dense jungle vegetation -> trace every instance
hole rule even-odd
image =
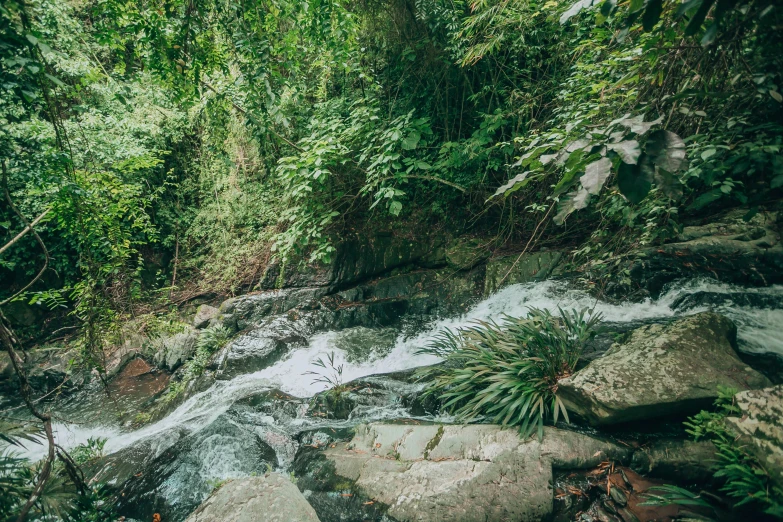
[[[102,350],[125,318],[173,306],[199,293],[233,294],[253,289],[271,262],[293,271],[302,263],[328,263],[340,239],[363,231],[393,229],[412,236],[422,229],[488,236],[487,249],[517,251],[543,245],[566,245],[586,271],[612,272],[627,251],[671,237],[686,220],[740,205],[751,215],[780,198],[783,181],[783,36],[780,6],[773,0],[355,0],[4,0],[0,8],[0,156],[3,202],[0,206],[0,296],[3,342],[13,359],[28,341],[62,336],[80,351],[78,365],[103,371]],[[5,475],[0,520],[23,520],[28,513],[56,513],[65,520],[111,520],[96,491],[80,479],[77,462],[58,450],[42,466]],[[51,309],[45,331],[11,330],[14,306],[22,301]],[[22,395],[50,433],[50,420],[23,387]],[[40,502],[40,487],[51,488],[51,501]],[[7,429],[9,442],[31,434]],[[12,456],[0,462],[11,470]]]

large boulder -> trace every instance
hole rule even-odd
[[[543,440],[522,440],[516,430],[492,425],[414,425],[400,423],[359,425],[351,443],[337,443],[320,453],[326,460],[319,466],[311,464],[307,469],[298,468],[297,475],[305,487],[325,484],[335,490],[327,493],[352,497],[356,492],[387,507],[387,515],[398,521],[479,521],[494,520],[539,521],[550,516],[553,509],[553,468],[580,469],[594,467],[604,460],[628,458],[628,449],[583,434],[545,427]],[[317,509],[325,509],[316,493],[310,498]]]
[[[585,418],[593,425],[606,425],[665,416],[693,413],[710,406],[717,396],[719,386],[731,387],[743,390],[762,388],[771,384],[768,379],[742,362],[735,351],[736,327],[729,319],[714,313],[700,313],[665,325],[657,324],[645,326],[633,331],[627,341],[612,346],[604,355],[570,377],[559,381],[559,391],[567,408]]]
[[[270,473],[263,476],[230,481],[219,488],[194,512],[187,518],[186,522],[319,522],[319,520],[314,510],[292,482],[288,478],[276,473]]]
[[[265,319],[257,328],[239,336],[226,345],[214,359],[214,368],[218,370],[217,379],[231,379],[238,375],[252,373],[266,368],[275,363],[288,352],[291,347],[306,344],[307,326],[300,321],[291,320],[284,316],[276,316]]]
[[[741,442],[759,461],[779,487],[783,488],[783,384],[759,390],[739,392],[735,397],[735,404],[740,408],[741,417],[727,417],[726,422],[740,437]]]
[[[198,334],[194,331],[189,330],[169,337],[159,338],[152,343],[153,356],[153,360],[158,367],[166,369],[170,371],[174,371],[184,364],[195,353]]]
[[[193,320],[193,326],[198,329],[205,328],[210,325],[211,322],[219,317],[220,313],[220,309],[209,305],[203,304],[198,307]]]

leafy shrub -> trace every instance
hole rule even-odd
[[[719,467],[714,476],[724,483],[720,490],[730,497],[738,499],[736,507],[753,504],[762,508],[765,513],[778,517],[783,517],[783,491],[774,485],[767,471],[754,456],[747,452],[743,446],[737,443],[737,437],[725,424],[724,419],[730,415],[736,415],[740,413],[733,399],[737,389],[719,387],[719,397],[715,401],[716,412],[703,411],[685,421],[686,431],[697,440],[708,439],[716,446]]]
[[[99,437],[94,438],[90,437],[87,442],[79,445],[70,452],[70,455],[77,464],[81,465],[95,459],[103,457],[104,453],[104,449],[107,439]]]
[[[212,355],[226,344],[231,339],[231,333],[228,329],[221,325],[208,328],[202,331],[197,340],[195,353],[193,357],[185,363],[185,369],[183,377],[180,381],[170,383],[168,389],[161,399],[164,406],[169,404],[173,401],[186,389],[188,384],[203,373]],[[138,419],[141,421],[149,421],[151,417],[147,419]]]
[[[464,422],[486,419],[509,426],[520,426],[521,433],[527,438],[536,428],[540,439],[543,434],[543,420],[550,418],[556,423],[561,413],[568,422],[567,411],[557,392],[559,380],[572,374],[586,341],[594,335],[594,326],[601,319],[599,314],[588,315],[588,311],[559,311],[559,316],[553,316],[549,311],[531,308],[528,318],[504,317],[501,323],[485,322],[454,332],[447,330],[440,334],[437,340],[419,352],[445,358],[443,366],[425,370],[420,374],[423,379],[431,379],[426,394],[438,396],[443,402],[443,408],[454,413]]]
[[[695,440],[709,440],[716,446],[717,470],[713,476],[723,484],[719,490],[728,496],[738,500],[734,507],[760,508],[765,513],[779,518],[783,517],[783,491],[774,485],[768,473],[754,456],[748,453],[725,423],[726,417],[741,414],[733,399],[738,390],[733,388],[719,387],[714,411],[702,411],[684,422],[687,433],[693,436]],[[687,506],[700,506],[714,509],[714,506],[701,495],[673,485],[662,485],[650,489],[645,494],[647,498],[643,505],[658,506],[673,504]]]

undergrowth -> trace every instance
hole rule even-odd
[[[434,342],[418,352],[444,358],[444,364],[434,368],[425,369],[419,372],[420,379],[429,380],[425,395],[435,395],[442,401],[444,410],[454,413],[463,422],[486,420],[506,426],[519,426],[521,434],[527,437],[537,430],[540,439],[543,435],[543,425],[546,419],[556,423],[561,415],[569,423],[568,414],[558,392],[558,381],[573,373],[586,341],[594,336],[594,327],[600,319],[600,314],[589,314],[587,310],[575,311],[559,310],[559,315],[553,316],[549,311],[531,308],[527,318],[505,317],[500,324],[493,322],[479,322],[474,326],[454,331],[444,330]]]
[[[716,446],[717,469],[713,476],[722,484],[720,491],[729,497],[736,500],[735,508],[759,509],[765,513],[777,518],[783,518],[783,491],[774,484],[768,472],[755,456],[751,454],[725,422],[726,417],[743,415],[735,402],[736,389],[719,387],[719,395],[715,402],[715,411],[710,412],[705,410],[691,417],[684,423],[686,430],[696,440],[710,440]],[[665,485],[655,488],[648,496],[647,505],[660,505],[675,504],[687,506],[699,506],[714,509],[711,503],[701,496],[672,485]]]

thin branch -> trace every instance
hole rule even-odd
[[[533,242],[540,227],[547,219],[552,210],[555,208],[557,202],[554,201],[545,215],[538,223],[534,231],[522,252],[521,252],[512,265],[500,281],[497,286],[499,288],[508,277],[521,259],[524,254],[526,253]],[[543,235],[543,229],[542,232]]]
[[[456,189],[464,193],[467,192],[465,188],[455,183],[434,176],[420,175],[405,175],[405,179],[419,179],[439,182],[446,185]],[[377,183],[381,183],[393,179],[399,179],[393,176],[380,179]]]
[[[30,230],[41,247],[45,257],[45,261],[43,266],[36,276],[25,286],[20,290],[10,297],[0,302],[0,306],[3,306],[27,290],[42,277],[48,267],[50,258],[48,251],[43,241],[40,236],[34,228],[34,223],[30,223],[18,209],[11,198],[8,185],[6,161],[2,161],[2,168],[3,182],[6,199],[12,209],[23,223],[26,225],[25,230]],[[38,221],[48,212],[48,208],[43,214],[35,219]],[[8,246],[13,243],[17,240],[15,238]]]
[[[51,473],[53,463],[55,456],[55,447],[50,414],[38,411],[31,397],[31,388],[21,359],[14,347],[17,341],[4,315],[0,312],[0,340],[8,353],[13,367],[19,381],[21,396],[31,414],[42,421],[49,445],[47,457],[42,468],[32,494],[23,507],[16,522],[23,522],[31,509],[40,496]]]
[[[49,213],[50,209],[47,209],[37,217],[27,226],[15,237],[7,243],[0,248],[0,255],[4,253],[7,249],[11,247],[29,232]]]

